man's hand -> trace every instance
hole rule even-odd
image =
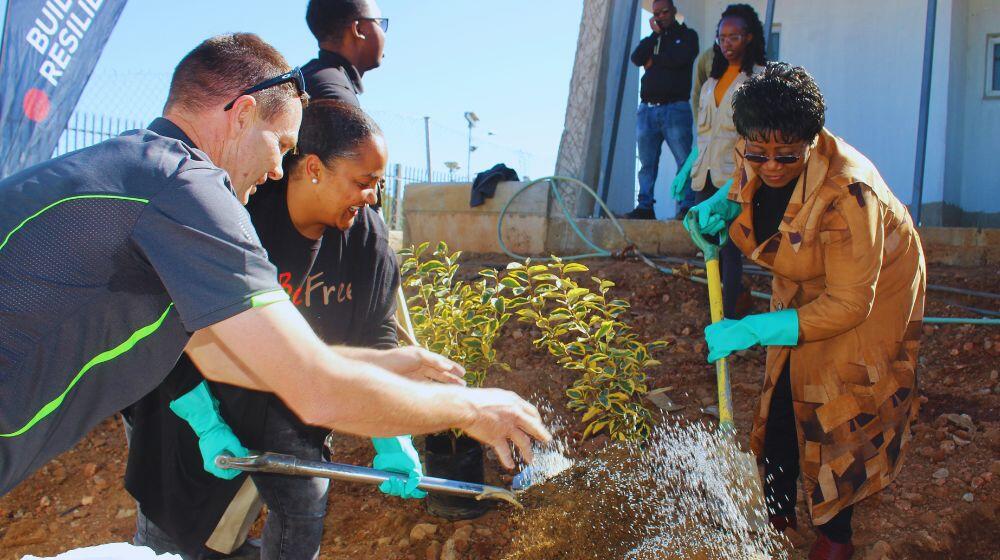
[[[529,463],[533,460],[532,438],[544,442],[551,441],[551,435],[545,427],[536,408],[512,392],[499,389],[471,389],[465,394],[473,408],[473,414],[469,421],[460,427],[470,436],[492,447],[504,467],[512,470],[515,466],[511,451],[510,444],[514,444],[525,461]]]
[[[402,376],[415,381],[433,381],[452,384],[465,385],[464,377],[465,371],[462,366],[444,357],[419,347],[409,346],[386,350],[374,350],[362,351],[358,349],[350,349],[349,355],[353,358],[365,361]]]
[[[651,29],[655,33],[661,33],[662,29],[658,20],[656,16],[652,16],[649,21]]]

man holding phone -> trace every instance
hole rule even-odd
[[[679,169],[690,151],[693,139],[693,117],[689,101],[693,63],[699,52],[697,32],[676,20],[677,11],[672,0],[656,0],[653,4],[653,15],[650,19],[651,35],[641,40],[630,57],[634,64],[645,68],[640,90],[641,103],[637,114],[637,138],[640,163],[638,205],[623,217],[632,219],[654,219],[654,190],[663,142],[667,142]],[[679,215],[683,214],[694,202],[690,187],[686,185],[685,190],[688,195],[681,204]]]

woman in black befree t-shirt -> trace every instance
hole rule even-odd
[[[388,234],[382,218],[372,209],[387,161],[386,143],[377,125],[358,108],[334,101],[317,101],[304,111],[297,153],[286,157],[284,179],[263,185],[246,206],[262,243],[279,274],[279,281],[321,339],[332,344],[381,348],[396,347],[394,296],[400,281],[397,261],[388,244]],[[126,486],[139,502],[137,545],[149,546],[159,553],[174,552],[193,558],[207,558],[230,547],[220,546],[216,526],[247,477],[209,467],[213,457],[221,453],[246,454],[248,449],[292,454],[304,459],[321,460],[325,432],[303,424],[274,395],[209,382],[208,390],[219,402],[214,413],[227,437],[199,438],[169,406],[206,382],[193,364],[185,355],[161,387],[128,410],[133,425]],[[255,474],[253,480],[269,509],[261,551],[261,558],[313,558],[319,550],[327,501],[328,480]],[[422,469],[409,437],[375,439],[376,467],[406,473],[415,483]],[[422,497],[415,484],[396,483],[382,488],[384,492],[403,497]]]

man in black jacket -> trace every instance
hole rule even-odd
[[[310,30],[317,39],[320,50],[318,56],[302,67],[308,93],[313,99],[332,99],[359,106],[358,94],[363,93],[362,78],[364,73],[380,66],[385,46],[385,33],[388,29],[388,19],[383,17],[379,8],[374,0],[309,0],[306,18]]]
[[[631,62],[646,69],[642,78],[640,94],[642,102],[637,114],[637,138],[640,163],[638,205],[623,217],[634,219],[654,219],[654,190],[662,145],[665,139],[680,169],[691,149],[693,118],[689,101],[693,64],[699,52],[697,32],[676,21],[676,8],[671,0],[656,0],[653,4],[653,16],[650,21],[653,34],[641,40],[631,56]],[[685,189],[685,198],[679,210],[681,217],[694,202],[689,184]]]

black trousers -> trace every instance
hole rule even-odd
[[[743,256],[740,250],[730,241],[721,247],[719,251],[720,271],[723,287],[723,305],[724,317],[731,319],[736,319],[736,308],[738,300],[744,289],[742,282],[743,264]],[[695,192],[695,203],[701,203],[717,193],[718,189],[714,185],[709,171],[703,190]],[[712,238],[713,242],[718,243],[717,238]]]
[[[800,473],[798,443],[790,382],[790,365],[787,361],[773,393],[766,428],[764,447],[764,487],[765,499],[770,515],[794,515],[797,498],[797,484]],[[853,505],[842,510],[827,523],[815,527],[834,542],[843,543],[850,542],[852,534],[851,523]]]

